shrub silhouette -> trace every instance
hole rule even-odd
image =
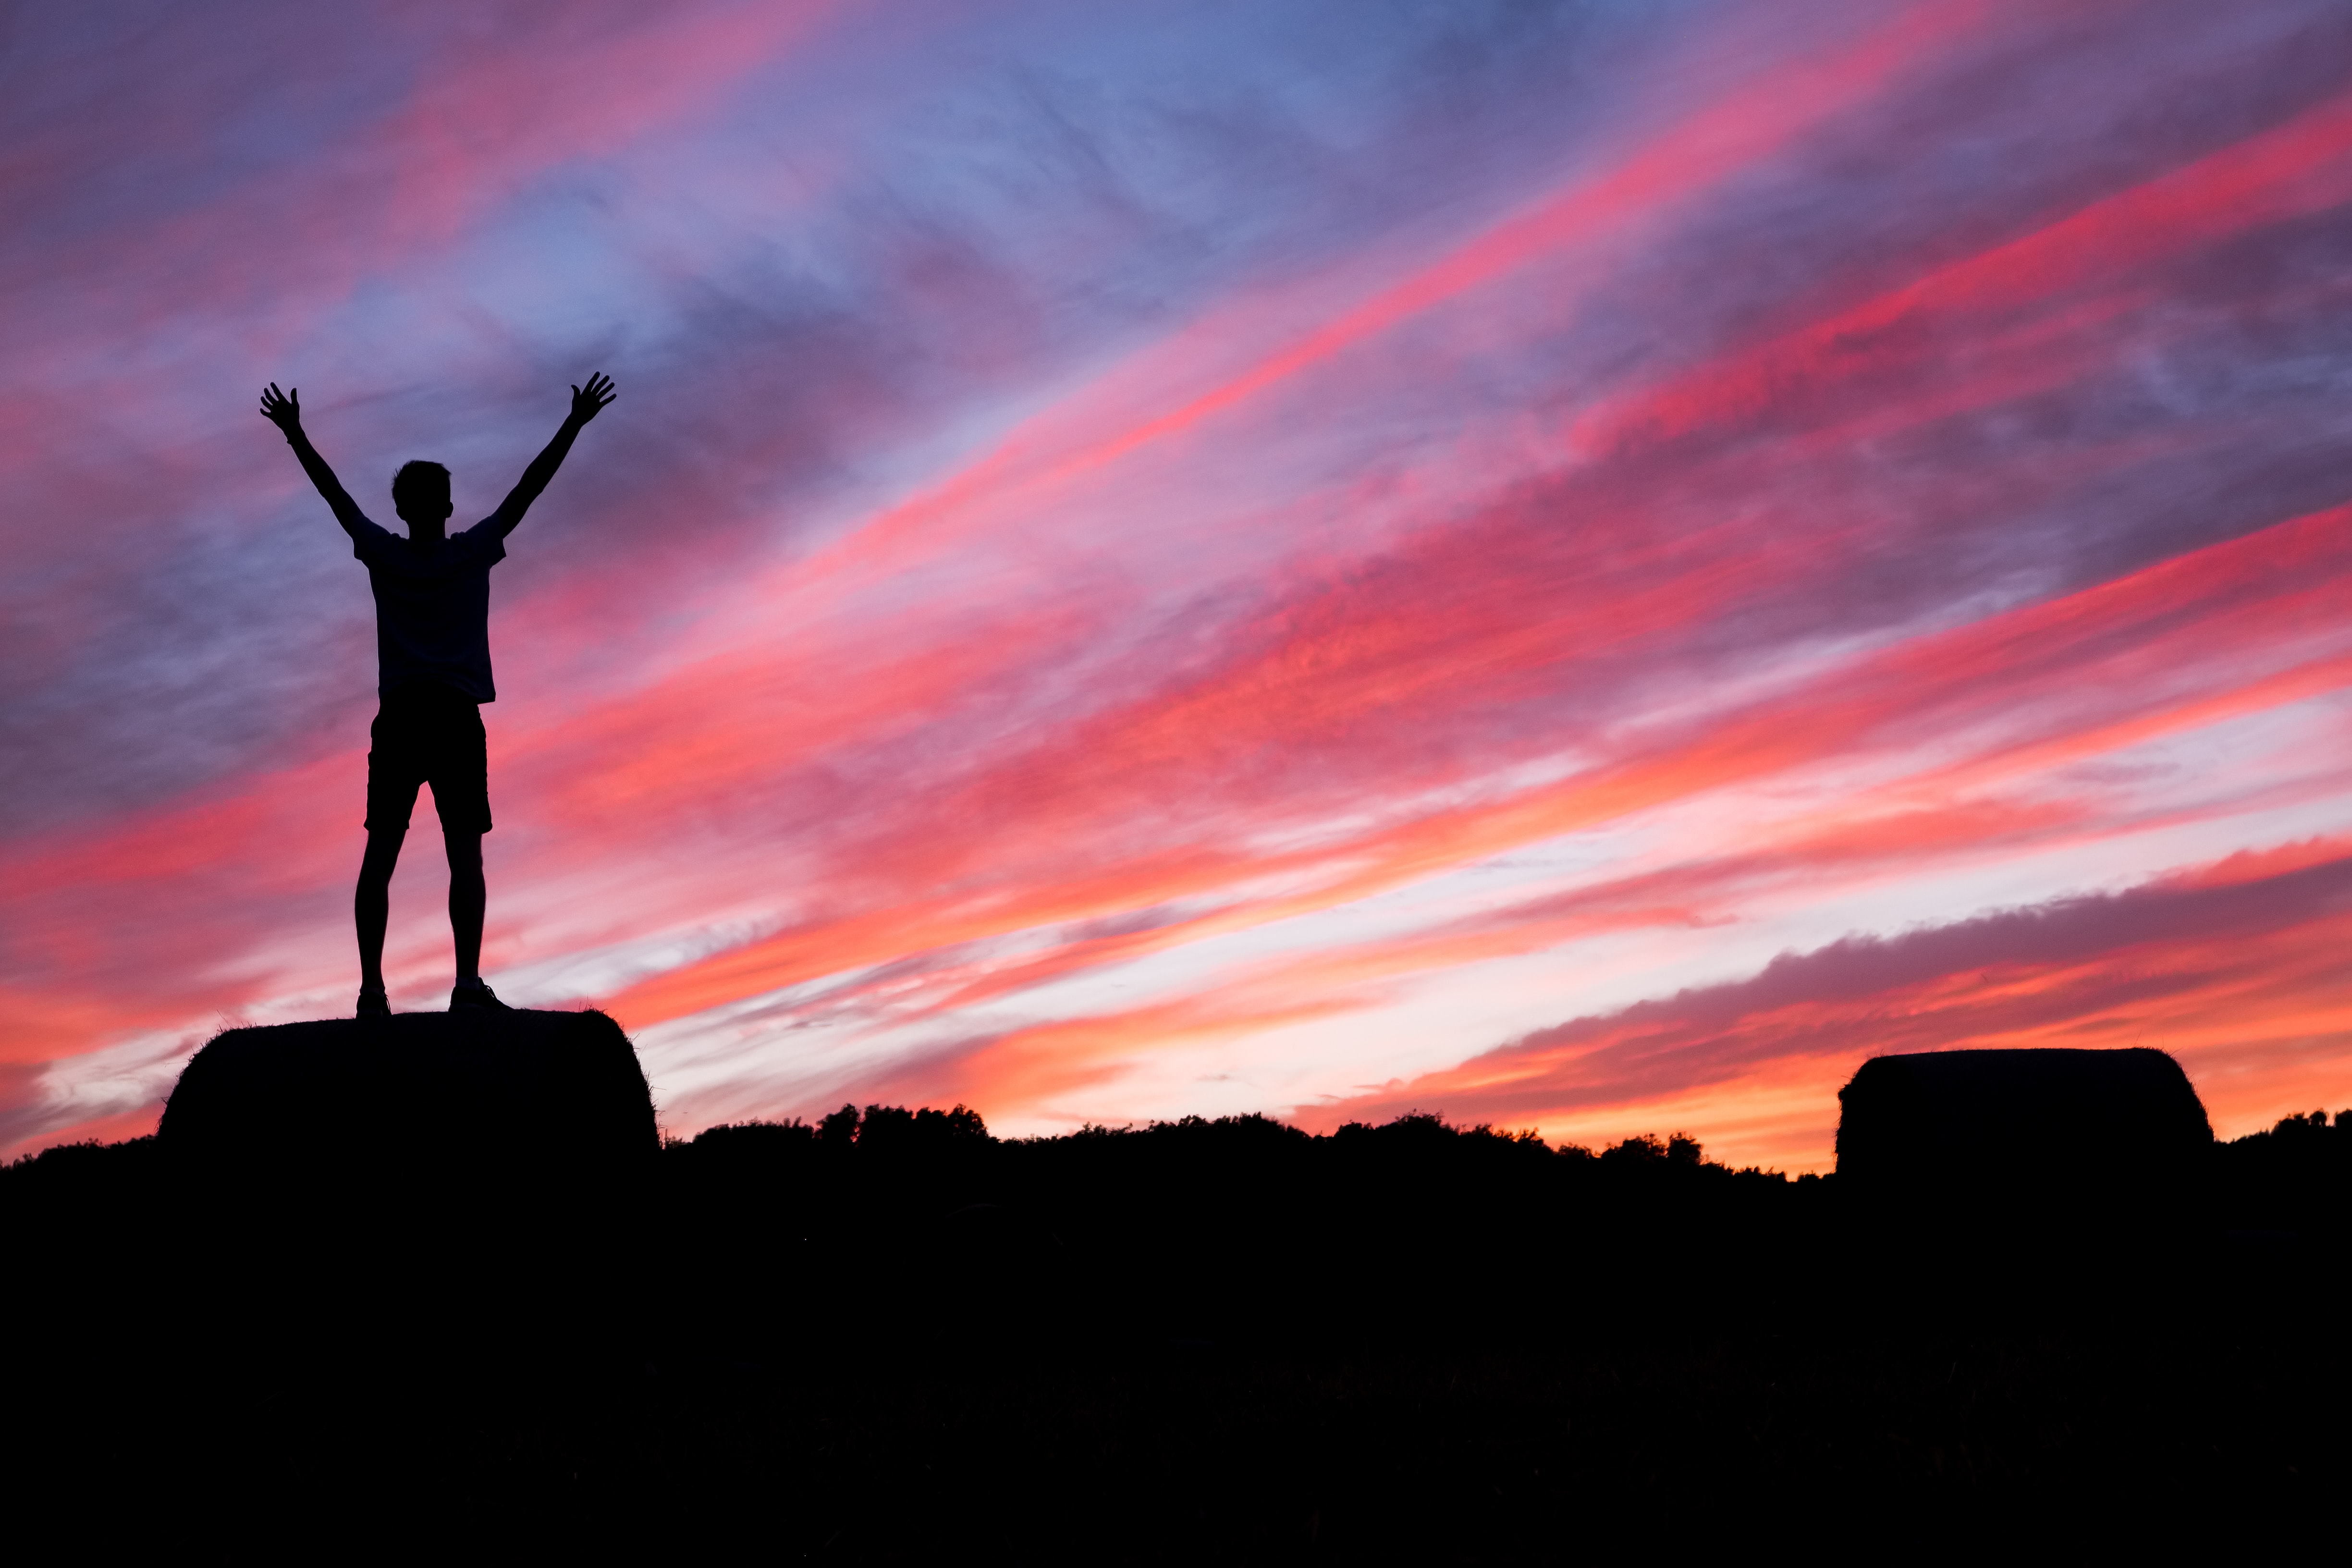
[[[977,1113],[959,1104],[947,1111],[928,1108],[911,1111],[902,1108],[871,1105],[866,1107],[855,1140],[864,1148],[874,1151],[946,1150],[976,1146],[990,1141],[984,1123]]]
[[[2247,1135],[2216,1149],[2213,1187],[2221,1224],[2234,1231],[2269,1233],[2273,1242],[2341,1235],[2352,1210],[2352,1110],[2337,1111],[2331,1123],[2326,1111],[2315,1110],[2306,1115],[2289,1115],[2266,1131]]]

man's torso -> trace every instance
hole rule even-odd
[[[444,685],[480,703],[496,700],[487,637],[488,569],[505,557],[503,538],[491,519],[457,534],[421,546],[368,521],[354,532],[354,555],[368,566],[377,613],[380,693],[386,694],[421,681]]]

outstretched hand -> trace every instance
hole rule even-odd
[[[616,397],[613,382],[600,372],[592,375],[584,388],[576,384],[572,387],[572,398],[570,418],[576,424],[584,425]]]
[[[599,372],[591,375],[584,386],[573,385],[571,411],[545,448],[530,462],[515,487],[486,526],[494,521],[501,539],[520,523],[526,510],[547,486],[568,454],[579,431],[614,398],[614,383]]]
[[[289,437],[299,431],[300,424],[298,387],[293,394],[281,394],[276,384],[272,382],[261,395],[260,413]]]

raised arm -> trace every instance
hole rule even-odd
[[[592,375],[585,386],[573,385],[571,410],[555,437],[530,465],[495,514],[501,537],[511,532],[559,468],[580,430],[615,397],[613,383],[600,373]]]
[[[346,531],[356,535],[358,525],[367,521],[322,457],[317,452],[301,426],[298,387],[293,394],[282,394],[273,382],[261,395],[260,412],[282,431],[305,471]]]

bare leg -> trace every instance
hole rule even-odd
[[[444,836],[450,874],[448,909],[455,948],[457,980],[461,986],[478,983],[486,901],[486,888],[481,852],[480,832],[457,832],[445,828]]]
[[[388,888],[405,835],[405,825],[401,827],[370,831],[354,899],[354,911],[362,974],[363,990],[383,990],[382,957],[388,921]]]

